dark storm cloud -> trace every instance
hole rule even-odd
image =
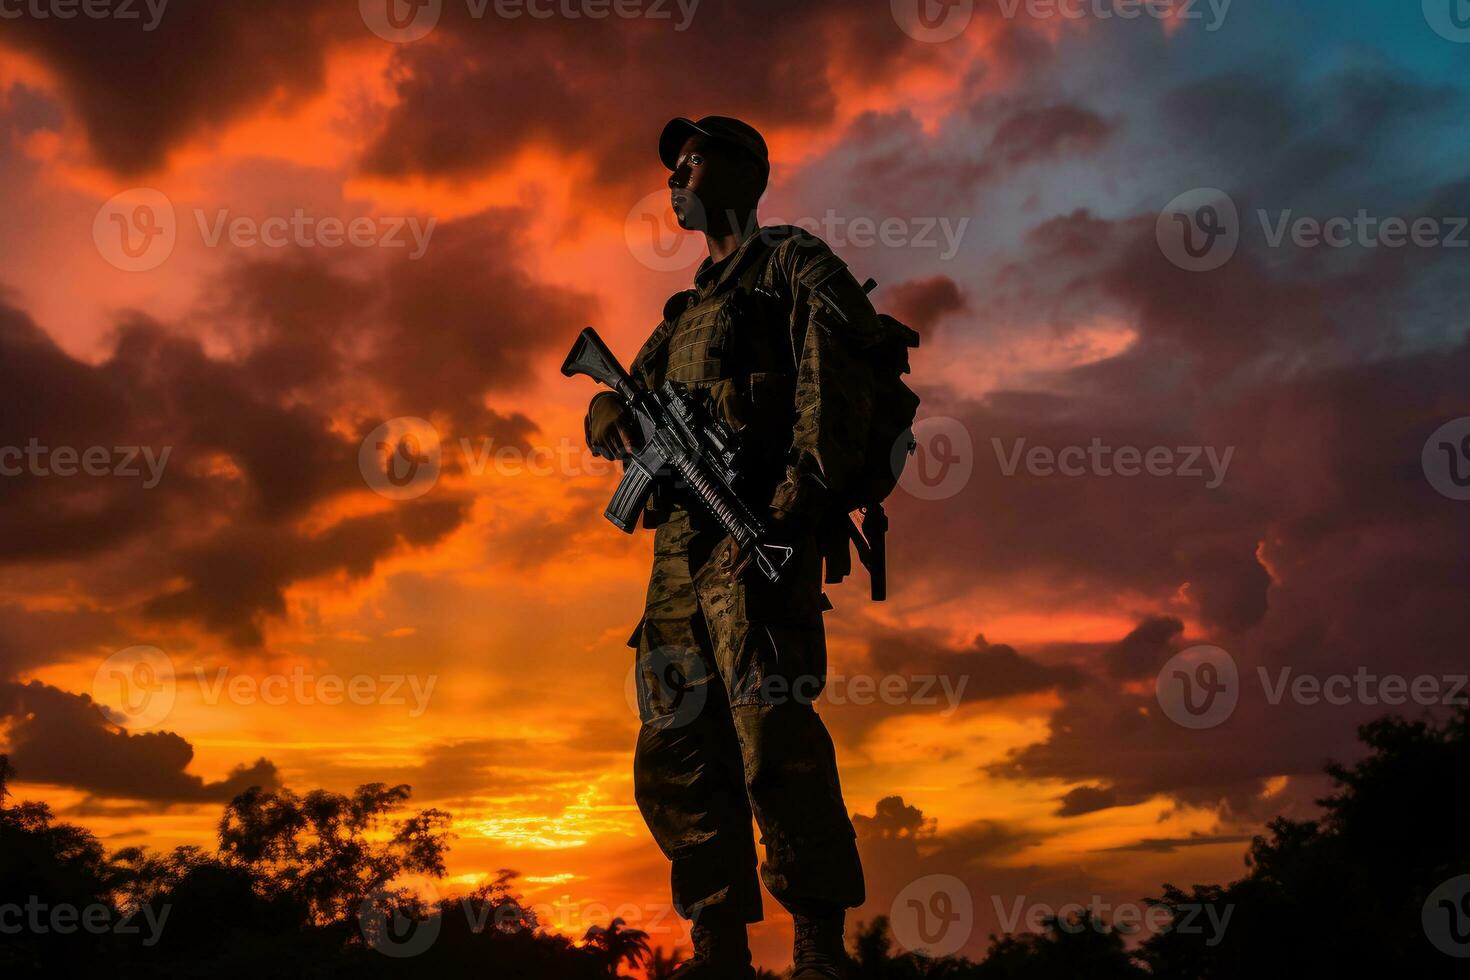
[[[1209,846],[1223,844],[1237,844],[1249,841],[1250,837],[1246,835],[1196,834],[1183,838],[1144,838],[1134,843],[1101,849],[1105,851],[1121,852],[1174,853],[1182,848]]]
[[[883,4],[857,8],[840,0],[813,0],[795,6],[778,0],[755,0],[744,4],[699,4],[684,29],[674,29],[681,18],[498,17],[491,6],[482,18],[470,15],[474,5],[446,3],[435,31],[417,43],[393,47],[397,103],[381,122],[362,163],[366,172],[392,176],[473,174],[492,168],[529,145],[592,155],[600,184],[629,185],[630,179],[657,167],[652,145],[662,124],[673,115],[737,114],[767,126],[818,125],[833,121],[840,85],[869,86],[902,66],[934,60],[938,52],[905,36]],[[173,0],[152,30],[116,18],[23,18],[7,21],[5,42],[38,58],[57,75],[67,105],[84,130],[99,163],[120,174],[136,174],[163,165],[169,151],[190,138],[214,132],[250,112],[293,105],[324,90],[327,58],[337,46],[384,44],[369,32],[355,4],[315,0],[270,0],[246,5]],[[740,85],[730,84],[737,64]]]
[[[1297,215],[1453,216],[1470,213],[1470,195],[1457,165],[1441,178],[1382,182],[1384,161],[1429,142],[1435,127],[1450,127],[1444,92],[1380,69],[1351,69],[1328,80],[1298,81],[1287,68],[1268,68],[1257,82],[1243,75],[1219,76],[1165,94],[1156,137],[1197,156],[1241,209],[1242,247],[1223,268],[1202,274],[1171,265],[1155,241],[1156,210],[1107,216],[1083,207],[1042,218],[1012,257],[966,284],[966,293],[985,297],[962,325],[976,332],[1045,328],[1061,340],[1103,316],[1128,325],[1136,336],[1122,352],[1073,368],[1035,373],[1011,387],[971,398],[929,388],[925,413],[955,418],[974,439],[974,476],[954,498],[928,502],[900,493],[889,507],[895,526],[926,541],[915,571],[939,594],[1024,589],[1070,610],[1113,609],[1138,624],[1114,642],[1066,652],[1092,679],[1061,694],[1047,737],[989,768],[992,775],[1059,781],[1060,815],[1071,817],[1157,798],[1217,810],[1227,823],[1259,820],[1292,806],[1328,760],[1356,758],[1355,725],[1391,710],[1425,710],[1357,699],[1346,705],[1268,700],[1261,677],[1371,673],[1438,677],[1463,673],[1463,583],[1470,579],[1470,511],[1433,489],[1420,461],[1426,440],[1442,423],[1470,415],[1463,253],[1450,248],[1272,249],[1261,235],[1256,209],[1293,208]],[[1241,678],[1239,706],[1218,728],[1189,731],[1166,718],[1152,690],[1157,671],[1173,652],[1197,643],[1217,644],[1234,656]],[[1087,464],[1079,477],[1015,463],[1015,448],[1116,446],[1234,450],[1213,489],[1205,456],[1202,476],[1127,477]],[[1159,208],[1188,182],[1150,203]]]
[[[1454,127],[1464,112],[1464,94],[1450,86],[1430,83],[1378,61],[1352,61],[1310,79],[1290,64],[1254,66],[1251,70],[1233,70],[1180,85],[1166,92],[1159,105],[1172,140],[1211,162],[1216,173],[1228,174],[1236,185],[1299,200],[1334,184],[1374,182],[1402,154],[1413,160],[1433,141],[1425,137],[1435,126]]]
[[[968,302],[959,285],[946,274],[900,283],[883,294],[885,311],[917,330],[923,337],[932,339],[939,321],[947,315],[967,310]]]
[[[460,434],[494,438],[496,445],[526,446],[535,425],[522,412],[498,413],[483,404],[488,394],[526,390],[532,383],[531,360],[561,345],[581,327],[596,319],[597,301],[591,292],[542,282],[524,271],[526,213],[516,209],[492,209],[452,221],[436,222],[423,257],[366,272],[297,253],[281,261],[244,262],[227,271],[211,312],[225,335],[244,350],[239,366],[247,384],[325,403],[344,384],[370,384],[388,393],[394,415],[449,416]]]
[[[38,440],[37,447],[140,445],[134,409],[126,391],[115,384],[106,372],[69,357],[21,311],[0,300],[0,424],[3,428],[3,445],[12,451],[4,461],[9,471],[22,465],[13,452],[27,448],[32,437]],[[141,479],[112,481],[111,492],[101,494],[92,479],[64,481],[12,475],[0,482],[0,561],[41,560],[85,555],[114,545],[150,527],[159,517],[151,508]]]
[[[38,682],[26,684],[0,683],[0,718],[11,721],[8,753],[20,779],[81,789],[94,795],[160,804],[224,802],[253,785],[273,789],[281,785],[274,765],[265,759],[235,767],[225,779],[211,783],[185,771],[194,757],[191,744],[171,731],[131,734],[109,723],[89,696],[68,693]]]
[[[1097,658],[1095,683],[1065,692],[1046,741],[1021,751],[998,774],[1089,783],[1113,798],[1082,794],[1065,802],[1066,813],[1136,803],[1156,794],[1242,816],[1262,816],[1272,804],[1261,796],[1270,777],[1314,775],[1328,759],[1355,756],[1354,725],[1387,709],[1382,703],[1341,706],[1266,703],[1257,671],[1291,669],[1323,676],[1357,671],[1438,676],[1462,666],[1463,583],[1470,574],[1470,513],[1432,489],[1419,463],[1424,442],[1441,423],[1470,413],[1463,380],[1470,371],[1470,349],[1465,344],[1353,366],[1272,375],[1263,360],[1238,358],[1226,385],[1210,371],[1175,402],[1175,417],[1129,418],[1160,395],[1125,379],[1189,378],[1188,348],[1144,338],[1123,359],[1135,361],[1130,369],[1090,371],[1060,400],[996,397],[959,415],[970,431],[1009,441],[1024,437],[1042,446],[1085,445],[1096,434],[1112,446],[1236,445],[1237,458],[1217,492],[1179,478],[1002,476],[989,445],[978,444],[976,479],[954,502],[897,501],[891,509],[895,526],[944,529],[929,535],[931,582],[966,574],[966,585],[1002,589],[1021,582],[1052,591],[1070,607],[1112,603],[1120,588],[1154,597],[1156,612]],[[1187,732],[1160,714],[1150,680],[1172,649],[1206,640],[1226,648],[1240,663],[1242,704],[1220,729]],[[1204,633],[1185,637],[1166,612],[1185,601]],[[1123,689],[1127,681],[1143,681],[1143,691]]]
[[[918,119],[906,111],[863,114],[847,135],[859,152],[849,171],[863,194],[890,201],[896,187],[924,188],[928,206],[973,204],[972,192],[981,185],[993,186],[1027,168],[1049,162],[1090,157],[1115,138],[1118,124],[1077,103],[1024,104],[1009,96],[980,97],[971,108],[969,125],[943,130],[937,140],[926,134]]]
[[[879,799],[873,815],[853,814],[867,886],[867,902],[853,913],[854,920],[870,920],[877,915],[912,918],[913,910],[894,901],[911,884],[919,887],[908,895],[925,905],[939,887],[949,891],[948,879],[959,879],[973,909],[973,924],[963,951],[976,958],[986,949],[987,937],[1024,927],[1005,922],[1021,911],[1043,906],[1054,908],[1099,896],[1112,900],[1139,901],[1138,895],[1120,891],[1116,880],[1104,885],[1084,868],[1071,865],[1059,869],[1021,861],[1027,851],[1044,846],[1044,837],[1004,822],[982,820],[956,826],[942,826],[899,796]],[[950,894],[951,900],[964,901],[963,895]],[[911,937],[917,934],[911,927],[903,931]]]
[[[524,391],[532,387],[531,359],[566,345],[584,325],[596,319],[597,301],[589,291],[543,283],[525,272],[518,258],[527,247],[522,229],[530,216],[514,210],[493,210],[438,226],[431,247],[420,261],[395,264],[388,277],[386,328],[365,370],[391,391],[405,414],[441,411],[451,414],[466,434],[495,436],[497,444],[525,445],[534,426],[523,414],[500,415],[482,405],[486,393]]]
[[[997,699],[1048,690],[1075,688],[1084,682],[1084,675],[1071,665],[1048,665],[1022,655],[1010,646],[990,644],[983,636],[976,636],[968,647],[953,647],[922,631],[901,632],[891,631],[874,637],[869,648],[869,659],[876,672],[909,675],[940,673],[964,680],[962,703]]]
[[[480,805],[485,797],[514,792],[525,797],[539,792],[551,797],[562,792],[557,784],[567,781],[580,783],[604,773],[631,752],[637,723],[635,717],[630,724],[623,721],[594,720],[578,722],[563,734],[539,735],[535,739],[512,736],[470,738],[433,744],[425,750],[422,763],[386,766],[376,761],[348,763],[322,759],[310,753],[291,750],[280,762],[289,769],[298,763],[309,764],[315,776],[329,786],[352,786],[370,780],[409,784],[417,799],[450,804],[455,807]]]
[[[483,171],[528,146],[540,145],[593,158],[596,184],[629,187],[659,167],[654,146],[662,125],[672,116],[736,115],[764,128],[831,123],[835,117],[840,83],[868,84],[903,65],[935,58],[930,46],[915,44],[897,28],[886,6],[857,7],[834,0],[822,0],[794,5],[776,0],[700,5],[687,30],[676,32],[667,20],[592,21],[560,18],[545,21],[474,19],[449,6],[431,44],[409,46],[401,53],[398,103],[363,162],[368,171],[395,177],[418,173],[461,175]]]
[[[1175,642],[1183,630],[1183,625],[1176,617],[1159,616],[1147,620],[1120,641],[1107,649],[1102,656],[1103,665],[1110,676],[1122,680],[1127,680],[1153,676],[1177,649]]]
[[[2,445],[16,447],[146,447],[158,457],[170,452],[152,487],[144,470],[138,477],[40,474],[29,467],[0,483],[0,528],[5,542],[0,559],[10,564],[91,559],[89,574],[123,574],[128,587],[164,589],[167,580],[182,578],[186,584],[157,594],[145,607],[152,615],[200,620],[241,643],[259,643],[259,617],[282,611],[282,591],[291,581],[336,570],[359,576],[370,572],[373,561],[402,545],[427,545],[463,519],[462,501],[417,502],[376,516],[350,518],[319,533],[296,531],[292,521],[313,506],[340,494],[364,490],[356,459],[357,445],[333,431],[327,415],[301,404],[286,405],[289,389],[271,391],[238,363],[210,357],[199,342],[135,316],[119,329],[111,356],[96,367],[70,358],[18,310],[0,310],[0,389],[16,411],[6,411]],[[149,544],[137,561],[109,566],[107,560],[144,541]],[[216,457],[230,460],[233,472],[204,465]]]
[[[298,581],[337,571],[355,580],[369,576],[378,560],[402,547],[425,547],[440,540],[466,520],[469,502],[461,499],[435,500],[406,501],[390,512],[346,518],[320,533],[310,534],[288,527],[260,527],[223,531],[199,547],[181,549],[174,561],[175,570],[188,581],[188,586],[154,596],[143,607],[144,614],[155,618],[196,620],[240,645],[259,645],[263,640],[261,617],[285,615],[285,586]]]
[[[143,590],[141,610],[151,617],[197,621],[240,644],[260,644],[264,621],[285,611],[284,590],[294,582],[335,573],[360,579],[391,552],[434,544],[465,522],[469,503],[444,492],[308,529],[300,520],[340,497],[368,492],[357,462],[360,442],[383,416],[411,415],[448,421],[445,442],[462,437],[525,449],[536,425],[521,412],[501,413],[487,407],[485,397],[528,386],[531,361],[593,318],[588,294],[545,285],[526,274],[516,260],[521,243],[515,213],[488,212],[445,224],[423,259],[365,273],[341,260],[311,260],[297,253],[278,261],[240,263],[224,272],[194,318],[230,348],[226,356],[209,352],[202,337],[129,313],[115,329],[111,352],[97,365],[70,357],[19,309],[0,305],[0,446],[143,447],[165,461],[154,480],[81,475],[65,479],[28,472],[0,481],[0,563],[90,560],[86,576],[122,575],[99,591]],[[388,412],[372,416],[351,411],[354,404],[383,406]],[[6,665],[37,657],[18,653],[5,655]],[[458,454],[445,453],[446,470],[460,466]]]
[[[1086,673],[1069,662],[1048,662],[1020,653],[1008,645],[990,643],[978,634],[969,644],[955,646],[936,630],[921,628],[905,630],[868,626],[861,634],[868,648],[863,662],[833,665],[819,709],[842,743],[857,745],[874,727],[892,716],[919,713],[946,719],[963,706],[1050,691],[1066,691],[1085,684]]]
[[[1081,786],[1070,791],[1061,798],[1061,806],[1054,812],[1059,816],[1077,816],[1113,807],[1118,805],[1116,790],[1111,787],[1091,786]]]
[[[55,661],[68,653],[108,642],[116,637],[116,626],[111,616],[91,609],[83,608],[71,610],[29,609],[19,603],[2,603],[0,607],[0,619],[7,626],[0,634],[0,681],[10,680],[30,668]]]
[[[58,77],[65,99],[85,131],[96,159],[114,172],[133,175],[162,165],[169,150],[189,137],[213,131],[246,111],[262,108],[275,98],[299,99],[323,89],[326,48],[332,39],[356,37],[361,30],[352,7],[320,0],[257,0],[247,4],[194,0],[170,0],[156,19],[144,3],[127,5],[139,15],[138,19],[47,16],[7,17],[0,42],[41,60]]]
[[[985,156],[997,166],[1014,167],[1061,156],[1086,154],[1099,148],[1112,134],[1114,126],[1093,111],[1082,106],[1066,104],[1021,109],[1005,116],[996,126]]]

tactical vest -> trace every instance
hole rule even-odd
[[[756,493],[773,488],[783,476],[795,418],[795,356],[791,349],[789,308],[784,308],[771,287],[771,257],[777,242],[774,237],[757,235],[745,243],[732,259],[733,266],[708,291],[692,289],[674,295],[665,306],[665,318],[634,362],[633,370],[649,388],[668,380],[687,386],[718,417],[723,418],[755,452],[748,452],[750,486]],[[669,501],[659,501],[652,510],[663,510]],[[659,519],[651,513],[645,524]]]
[[[664,372],[665,379],[681,383],[693,388],[703,388],[727,376],[725,351],[729,338],[729,317],[721,318],[730,294],[716,292],[702,302],[695,302],[678,317],[670,337]]]

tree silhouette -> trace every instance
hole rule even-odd
[[[1148,974],[1136,966],[1125,949],[1121,934],[1087,912],[1063,917],[1054,916],[1047,919],[1043,933],[993,938],[986,958],[968,975],[979,980],[1039,980],[1056,977],[1086,977],[1092,980],[1146,980]]]
[[[1196,885],[1188,892],[1168,884],[1157,903],[1171,910],[1176,924],[1204,909],[1231,918],[1219,941],[1210,945],[1207,931],[1177,929],[1161,933],[1142,944],[1141,959],[1159,978],[1293,978],[1342,974],[1428,977],[1464,975],[1464,964],[1435,948],[1425,933],[1423,906],[1430,893],[1447,880],[1470,872],[1470,785],[1463,776],[1470,768],[1470,711],[1463,707],[1442,726],[1390,716],[1361,726],[1358,737],[1373,751],[1354,766],[1328,765],[1335,792],[1319,802],[1325,813],[1319,821],[1272,820],[1269,837],[1256,836],[1247,855],[1248,875],[1229,885]]]
[[[107,854],[92,833],[57,821],[44,803],[12,802],[10,760],[0,754],[0,906],[93,909],[116,919],[167,909],[167,923],[154,935],[108,930],[60,932],[51,927],[0,931],[0,976],[17,978],[86,975],[213,980],[491,977],[512,980],[603,980],[645,966],[650,980],[669,976],[679,955],[650,950],[648,936],[619,919],[589,929],[580,944],[546,931],[515,892],[516,873],[505,869],[465,897],[428,902],[394,884],[403,875],[443,876],[449,815],[431,808],[406,815],[409,787],[368,784],[350,794],[249,790],[229,802],[220,821],[218,851],[182,847],[161,855],[134,846]],[[1443,725],[1385,717],[1358,730],[1369,753],[1357,764],[1326,767],[1334,786],[1317,821],[1273,820],[1249,848],[1246,876],[1229,884],[1166,885],[1153,903],[1166,909],[1173,927],[1145,939],[1131,955],[1118,934],[1087,915],[1049,921],[1041,933],[994,937],[982,961],[896,951],[886,918],[858,925],[851,944],[859,980],[1280,980],[1343,975],[1438,977],[1464,976],[1464,961],[1438,950],[1425,932],[1430,916],[1469,913],[1456,899],[1442,909],[1428,899],[1441,885],[1470,872],[1470,781],[1470,710],[1462,709]],[[384,902],[434,930],[426,947],[407,958],[388,957],[367,942],[359,912],[366,901]],[[1210,913],[1223,928],[1200,928]]]
[[[387,842],[371,842],[370,835],[412,795],[409,786],[362,785],[350,796],[317,790],[300,797],[288,790],[270,792],[254,786],[229,802],[219,824],[220,854],[227,864],[242,865],[262,874],[270,887],[305,904],[318,924],[337,922],[383,891],[395,878],[414,872],[437,878],[443,875],[450,814],[430,808],[399,822]]]
[[[648,959],[651,952],[648,933],[642,930],[626,928],[623,918],[614,918],[607,927],[593,926],[588,929],[583,940],[588,946],[601,951],[609,977],[618,976],[620,968],[625,962],[632,968],[640,968]]]

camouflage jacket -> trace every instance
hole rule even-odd
[[[693,288],[674,294],[665,305],[662,318],[631,364],[631,373],[651,388],[663,383],[671,338],[689,316],[718,308],[719,352],[726,355],[708,383],[710,398],[731,425],[758,444],[772,446],[769,506],[778,520],[807,521],[820,517],[829,491],[840,491],[862,465],[870,416],[870,369],[861,352],[882,336],[876,312],[844,262],[820,239],[792,226],[772,226],[755,231],[726,261],[716,264],[706,257],[696,274]],[[660,524],[671,502],[656,495],[644,512],[645,527]]]

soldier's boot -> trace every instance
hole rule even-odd
[[[678,967],[672,974],[673,980],[755,980],[745,923],[721,923],[713,925],[693,925],[691,932],[694,948],[694,956]]]
[[[849,980],[852,964],[845,950],[843,937],[845,909],[812,908],[792,911],[795,925],[794,964],[790,980]]]

